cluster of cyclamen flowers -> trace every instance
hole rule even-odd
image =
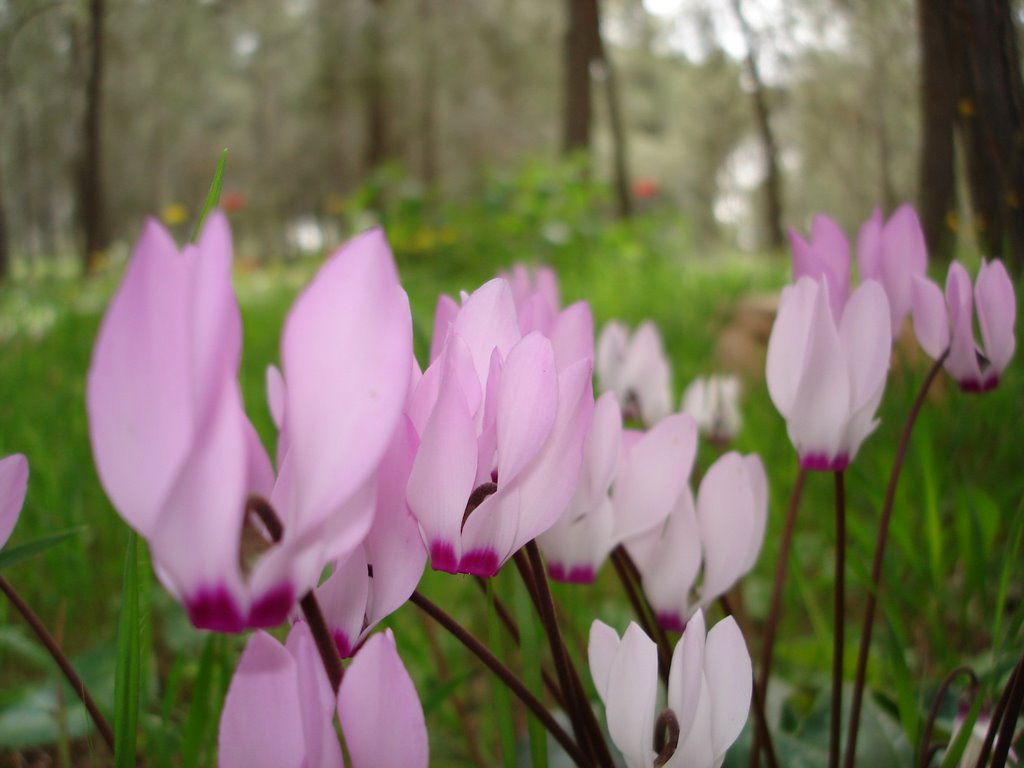
[[[743,637],[730,616],[706,633],[704,612],[756,564],[766,528],[768,485],[759,457],[726,451],[707,469],[694,494],[690,481],[700,430],[723,446],[739,425],[734,378],[695,382],[674,413],[669,368],[656,327],[609,324],[595,346],[592,313],[584,301],[562,308],[554,272],[517,267],[456,300],[440,297],[426,367],[414,358],[410,306],[383,234],[374,229],[335,251],[291,308],[282,331],[281,366],[267,368],[267,402],[278,432],[273,462],[245,413],[239,382],[241,318],[231,285],[232,241],[226,218],[214,212],[194,244],[180,249],[156,222],[148,222],[100,329],[86,386],[93,453],[103,486],[120,515],[148,541],[157,575],[199,628],[230,632],[254,629],[230,686],[220,726],[219,753],[222,766],[341,766],[336,717],[353,766],[427,765],[428,739],[420,702],[391,632],[371,634],[380,621],[413,597],[427,560],[435,570],[491,578],[525,547],[542,548],[551,579],[590,583],[608,556],[636,570],[658,643],[633,624],[620,636],[599,620],[592,625],[588,660],[612,739],[630,766],[718,766],[745,723],[751,699],[752,665]],[[805,469],[843,470],[875,427],[894,339],[909,314],[922,347],[970,392],[993,388],[1014,352],[1015,297],[1001,262],[983,263],[974,290],[962,265],[951,265],[945,293],[927,279],[925,246],[916,214],[906,205],[885,222],[878,212],[862,227],[857,244],[860,286],[851,290],[850,246],[836,224],[816,217],[809,243],[793,233],[794,283],[783,290],[767,352],[767,385]],[[28,469],[24,456],[0,460],[0,547],[9,535],[24,498]],[[573,720],[577,763],[603,763],[600,734]],[[655,718],[659,671],[665,684],[668,708]],[[570,706],[577,693],[560,671],[561,699]],[[293,624],[284,646],[263,629]],[[664,647],[666,630],[683,633],[673,653]],[[980,350],[973,335],[974,304],[983,338]],[[603,393],[594,401],[594,366]]]
[[[100,478],[118,513],[149,542],[157,575],[198,627],[231,632],[294,623],[285,647],[263,631],[251,636],[225,704],[220,737],[221,763],[239,766],[273,753],[272,764],[336,764],[341,757],[330,725],[336,712],[354,764],[426,764],[424,716],[390,634],[369,636],[377,623],[411,598],[428,558],[434,570],[490,578],[527,543],[539,538],[554,579],[590,582],[607,554],[622,544],[634,557],[658,619],[669,628],[689,628],[677,652],[686,670],[675,699],[688,704],[677,714],[687,754],[708,754],[707,766],[718,762],[746,720],[751,684],[749,656],[735,621],[721,623],[704,642],[702,608],[753,567],[766,526],[767,484],[759,458],[728,453],[709,469],[695,501],[687,483],[697,448],[697,424],[689,414],[667,412],[646,431],[624,428],[622,407],[648,399],[629,385],[630,363],[603,362],[605,376],[620,371],[620,385],[594,402],[594,321],[585,301],[562,309],[553,272],[541,269],[532,277],[522,266],[455,300],[443,295],[438,303],[429,361],[423,370],[413,356],[410,308],[382,232],[361,235],[334,253],[289,311],[282,335],[281,366],[267,372],[268,405],[278,429],[275,461],[271,463],[244,410],[237,378],[241,349],[241,321],[231,286],[231,239],[226,219],[214,213],[194,244],[179,250],[159,224],[148,223],[101,327],[86,385],[92,442]],[[341,657],[355,656],[334,693],[307,623],[306,600],[314,600]],[[608,718],[613,740],[624,750],[653,740],[653,725],[611,706]],[[616,676],[637,665],[656,677],[657,661],[627,651],[614,665],[604,651],[594,672],[599,691],[617,687]],[[656,354],[624,354],[638,364],[653,359],[667,371],[655,330]],[[381,762],[367,754],[385,742],[402,751]],[[654,707],[654,692],[643,689],[644,706]],[[609,646],[597,623],[596,648]],[[706,698],[719,703],[709,711],[695,706]]]

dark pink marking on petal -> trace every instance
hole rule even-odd
[[[452,573],[458,573],[458,562],[455,556],[454,546],[448,542],[438,540],[431,543],[430,548],[430,556],[431,566],[434,570]]]
[[[679,633],[684,633],[686,626],[686,622],[681,615],[675,612],[657,612],[656,619],[658,623],[663,629]]]
[[[838,454],[835,458],[831,458],[824,454],[818,453],[810,453],[800,456],[800,466],[804,469],[814,471],[841,471],[846,469],[849,464],[849,455],[844,453]]]
[[[499,568],[499,559],[496,551],[492,549],[476,549],[465,553],[459,563],[458,572],[460,573],[484,577],[490,577],[496,574]]]
[[[200,588],[186,603],[186,608],[192,623],[196,628],[228,633],[240,632],[246,628],[246,623],[239,607],[234,598],[224,586]]]
[[[593,568],[588,565],[580,565],[572,568],[569,573],[566,581],[570,583],[581,584],[589,584],[593,582],[595,578],[595,573]]]
[[[349,640],[346,634],[339,630],[334,630],[332,633],[332,637],[339,654],[342,659],[348,658],[353,654],[353,649]]]
[[[548,573],[550,578],[556,581],[563,582],[568,581],[568,575],[564,566],[560,563],[554,563],[549,561],[547,564]]]
[[[982,382],[977,379],[971,378],[959,380],[959,385],[962,392],[973,394],[983,393],[985,390]]]
[[[253,605],[249,613],[248,624],[249,628],[264,628],[278,626],[286,620],[295,602],[294,589],[291,584],[286,583],[277,586],[262,595]]]

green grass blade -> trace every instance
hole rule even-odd
[[[212,182],[203,206],[192,233],[191,239],[192,243],[196,241],[206,217],[219,203],[228,150],[225,148],[222,152],[217,164]]]
[[[983,697],[979,694],[975,696],[971,707],[956,736],[947,749],[940,768],[957,768],[970,739],[980,710]]]
[[[510,692],[507,687],[496,678],[492,678],[495,710],[495,717],[501,744],[503,763],[507,768],[516,768],[516,739]],[[508,574],[506,570],[487,580],[487,628],[489,644],[498,657],[507,661],[509,654],[509,643],[505,629],[500,623],[495,606],[495,602],[500,586],[503,593],[509,591],[496,582],[507,581]]]
[[[118,653],[115,680],[114,730],[115,736],[115,764],[117,768],[133,768],[136,764],[136,743],[141,693],[142,663],[142,639],[140,629],[138,545],[136,533],[130,532],[125,562],[121,608],[118,632]]]
[[[1019,563],[1018,554],[1024,529],[1024,500],[1023,498],[1014,517],[1014,524],[1009,538],[1010,546],[1003,558],[1003,563],[999,578],[997,596],[995,606],[995,615],[993,624],[992,637],[997,648],[1003,643],[1001,635],[1010,580],[1014,565]]]
[[[196,678],[182,741],[181,764],[184,768],[197,768],[204,743],[208,725],[213,715],[211,705],[216,679],[216,666],[218,662],[218,648],[221,638],[215,634],[210,634],[205,642]]]
[[[897,614],[884,606],[888,627],[887,649],[890,665],[891,682],[897,693],[897,711],[901,725],[909,743],[913,745],[918,743],[921,725],[917,696],[914,686],[914,682],[907,664],[905,654],[909,646],[905,629],[900,622]]]
[[[515,585],[513,609],[520,634],[523,675],[526,686],[543,702],[544,695],[541,671],[541,639],[537,618],[524,585],[518,580]],[[548,768],[548,756],[547,732],[537,718],[531,715],[527,719],[531,756],[531,763],[534,768]]]
[[[81,526],[39,538],[21,545],[0,552],[0,570],[31,558],[70,537],[81,533],[86,529]]]

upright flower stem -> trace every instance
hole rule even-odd
[[[833,657],[829,749],[829,768],[838,768],[840,760],[842,689],[844,645],[846,520],[844,471],[834,471],[835,486],[836,540],[834,595]]]
[[[789,553],[795,529],[796,517],[806,478],[806,469],[799,467],[791,494],[777,561],[770,607],[767,622],[763,632],[760,677],[756,686],[756,694],[766,706],[768,682],[772,664],[774,640],[781,611],[782,592],[788,565]],[[755,731],[752,742],[749,765],[754,768],[760,765],[761,740],[759,731]]]
[[[484,645],[442,609],[416,590],[409,600],[444,628],[458,640],[496,675],[530,710],[566,751],[577,766],[588,768],[592,763],[539,700],[530,692],[527,686]]]
[[[657,617],[645,595],[642,588],[642,578],[635,564],[625,548],[620,544],[611,552],[611,559],[621,583],[644,630],[656,643],[658,649],[659,673],[663,683],[667,686],[672,654],[672,647],[664,630],[658,623]]]
[[[993,712],[985,738],[974,768],[985,768],[988,764],[988,760],[998,731],[1007,708],[1009,699],[1016,680],[1024,674],[1024,655],[1012,672]]]
[[[602,733],[584,692],[582,684],[573,666],[562,637],[544,567],[536,541],[531,541],[525,547],[526,554],[521,550],[515,554],[516,564],[524,581],[528,582],[528,589],[544,625],[568,713],[578,740],[593,764],[613,768],[614,764]]]
[[[871,573],[871,588],[867,596],[865,613],[858,654],[847,735],[847,743],[843,763],[843,768],[854,768],[860,717],[873,625],[880,587],[888,534],[898,481],[908,448],[912,431],[931,385],[941,370],[943,364],[949,353],[949,348],[933,363],[924,380],[905,421],[889,478],[880,519]]]
[[[1024,658],[1018,663],[1016,672],[1008,685],[1009,693],[1007,699],[1007,705],[1003,715],[998,737],[993,750],[992,765],[996,768],[1002,768],[1006,766],[1017,723],[1024,703]]]
[[[778,763],[767,721],[766,709],[755,681],[752,685],[752,698],[755,714],[757,733],[769,768],[778,768]],[[739,623],[739,617],[735,614],[727,597],[723,594],[718,601],[721,608],[726,616],[732,616]],[[745,627],[741,626],[741,632],[745,638],[751,636]]]
[[[40,620],[24,601],[8,581],[0,575],[0,588],[33,631],[61,670],[71,687],[82,702],[111,753],[115,753],[115,743],[113,731],[84,684],[57,643]]]

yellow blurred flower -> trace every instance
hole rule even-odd
[[[188,210],[182,203],[172,203],[165,206],[161,212],[161,218],[165,224],[172,226],[180,224],[186,221],[188,217]]]

